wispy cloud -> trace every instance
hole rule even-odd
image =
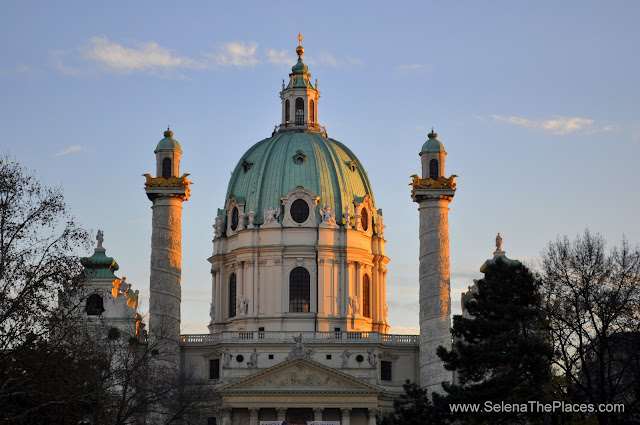
[[[254,66],[261,62],[256,58],[256,54],[259,44],[253,41],[249,42],[239,41],[225,43],[220,45],[215,53],[212,53],[205,55],[211,58],[216,66],[230,66],[239,67]]]
[[[114,42],[103,36],[104,37],[94,37],[89,41],[89,45],[84,51],[84,56],[88,59],[99,63],[110,69],[122,72],[127,72],[157,69],[196,68],[203,68],[205,65],[197,60],[187,57],[175,55],[171,50],[161,46],[157,43],[153,41],[141,42],[135,42],[132,47],[127,47],[121,44]]]
[[[51,53],[51,59],[54,66],[58,71],[64,75],[72,76],[81,74],[81,69],[74,67],[69,66],[63,62],[63,57],[69,56],[69,52],[61,50],[57,50],[52,52]]]
[[[292,56],[288,50],[283,50],[267,49],[266,52],[268,59],[268,63],[278,64],[282,64],[289,65],[295,63],[295,61]]]
[[[84,146],[80,145],[72,145],[61,151],[55,154],[56,157],[61,156],[67,155],[71,153],[83,151],[85,151],[88,149]]]
[[[27,65],[22,64],[17,66],[9,67],[0,67],[0,76],[4,76],[16,74],[26,75],[30,76],[35,74],[36,71],[31,67]]]
[[[431,70],[431,64],[402,64],[398,65],[393,69],[395,73],[399,74],[420,73],[418,74],[424,73]]]
[[[515,116],[505,116],[493,114],[492,117],[494,121],[506,123],[532,129],[546,131],[556,135],[565,135],[577,132],[588,134],[613,131],[616,126],[610,125],[595,126],[595,120],[586,118],[558,116],[548,119],[543,119],[533,120],[526,118]]]

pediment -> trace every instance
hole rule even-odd
[[[266,391],[270,392],[275,391],[329,391],[334,392],[338,391],[376,393],[384,392],[382,388],[365,382],[348,374],[335,370],[306,358],[298,357],[228,384],[218,389],[219,393],[243,391],[259,392]]]

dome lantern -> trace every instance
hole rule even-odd
[[[318,100],[320,97],[320,93],[317,88],[317,79],[316,81],[315,88],[311,82],[311,75],[308,71],[308,67],[303,62],[302,57],[304,53],[301,32],[298,37],[299,44],[296,48],[296,52],[298,56],[297,63],[292,67],[292,71],[289,75],[289,81],[288,85],[283,84],[283,89],[280,93],[282,104],[282,120],[278,131],[302,130],[320,133],[324,132],[323,128],[318,123]]]

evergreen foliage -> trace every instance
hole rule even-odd
[[[448,370],[457,372],[458,384],[445,385],[448,404],[480,404],[485,412],[471,413],[457,413],[455,418],[467,423],[548,423],[549,418],[531,410],[530,401],[545,403],[545,389],[551,378],[552,345],[547,331],[547,321],[540,307],[541,299],[538,290],[539,284],[528,268],[521,264],[509,264],[499,257],[495,261],[488,264],[485,271],[485,277],[477,282],[477,293],[464,303],[467,316],[454,316],[452,332],[455,341],[451,352],[440,346],[437,352]],[[487,411],[486,403],[497,405],[507,404],[522,406],[521,412]]]

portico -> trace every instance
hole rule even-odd
[[[384,396],[383,388],[367,383],[352,376],[332,369],[314,361],[301,357],[297,357],[219,388],[218,392],[221,407],[218,411],[217,423],[221,425],[266,425],[266,423],[285,422],[305,425],[309,422],[338,422],[343,425],[375,425],[377,415],[383,410],[392,409],[392,400]]]

